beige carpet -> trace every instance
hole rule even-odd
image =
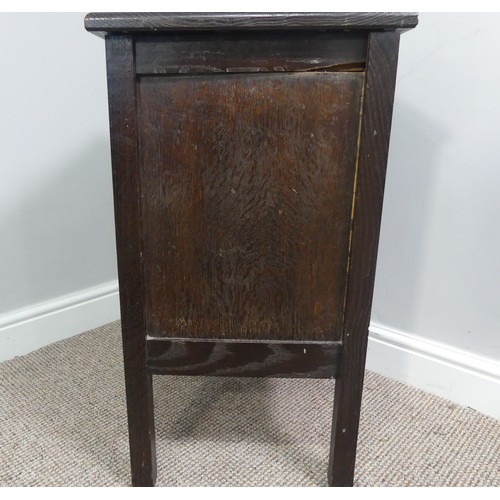
[[[334,383],[320,380],[205,378],[203,377],[155,377],[155,392],[159,486],[325,486]],[[47,347],[29,355],[0,364],[0,486],[113,486],[129,484],[128,446],[119,325],[115,323]],[[355,482],[359,486],[500,486],[500,422],[476,412],[368,372],[366,379]]]

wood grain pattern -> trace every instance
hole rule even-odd
[[[153,374],[258,377],[328,378],[336,377],[341,347],[339,343],[283,342],[203,340],[189,339],[149,339],[148,346],[149,367]]]
[[[113,31],[140,32],[182,31],[239,30],[277,30],[323,29],[400,30],[411,29],[417,25],[418,19],[416,13],[362,13],[358,12],[322,13],[144,13],[130,13],[89,13],[85,18],[85,28],[89,31],[100,34]]]
[[[321,32],[317,31],[283,32],[255,32],[197,33],[138,36],[136,43],[136,74],[205,74],[218,72],[229,73],[305,71],[318,70],[331,71],[364,69],[367,49],[367,34],[363,32]]]
[[[359,73],[291,73],[283,75],[235,75],[203,77],[146,77],[139,80],[140,119],[140,144],[143,188],[147,196],[143,198],[143,233],[146,281],[147,331],[151,337],[336,341],[340,339],[342,325],[355,162],[363,75]]]
[[[349,268],[345,320],[344,324],[342,361],[335,389],[335,393],[329,473],[329,483],[333,486],[352,486],[354,471],[369,325],[373,291],[383,199],[398,57],[399,33],[370,33],[360,152]]]
[[[106,38],[114,198],[126,388],[133,486],[154,485],[156,472],[151,374],[249,376],[336,377],[328,482],[330,486],[351,486],[353,481],[364,370],[395,84],[399,34],[417,25],[416,14],[388,13],[99,13],[86,16],[85,28]]]
[[[132,473],[132,484],[139,486],[153,486],[156,478],[156,462],[151,375],[147,368],[146,339],[144,305],[144,281],[141,242],[140,185],[137,152],[137,123],[133,50],[133,42],[128,36],[114,35],[107,38],[106,47],[113,183],[121,316],[125,375]]]

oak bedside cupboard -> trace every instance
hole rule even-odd
[[[336,378],[328,480],[330,486],[350,486],[353,482],[358,427],[391,122],[400,33],[417,25],[416,14],[377,13],[94,13],[85,17],[85,28],[104,37],[106,45],[113,182],[125,374],[133,486],[150,486],[155,484],[156,466],[152,390],[152,374]]]

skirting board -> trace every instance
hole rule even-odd
[[[120,318],[118,289],[117,280],[58,298],[7,314],[0,315],[0,362],[23,355],[50,344],[117,320]]]
[[[500,362],[471,354],[465,351],[418,336],[372,323],[370,327],[367,360],[367,369],[442,397],[462,406],[467,406],[500,420]]]
[[[381,325],[372,323],[370,327],[370,338],[368,346],[367,369],[445,398],[461,405],[466,406],[500,419],[500,363],[486,358],[479,357],[446,345]],[[119,319],[118,283],[113,281],[25,309],[0,316],[0,361],[23,355],[50,344]]]

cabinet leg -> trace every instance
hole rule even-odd
[[[153,403],[152,376],[144,366],[140,370],[128,363],[125,355],[125,369],[127,404],[132,485],[140,487],[154,486],[156,481],[156,454],[154,420]]]
[[[349,487],[353,486],[353,482],[355,465],[361,401],[361,393],[363,381],[363,374],[361,373],[355,382],[351,383],[347,380],[340,378],[336,381],[335,390],[331,441],[328,471],[328,486]]]

